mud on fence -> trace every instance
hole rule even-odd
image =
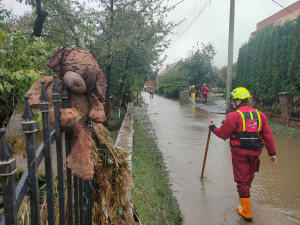
[[[93,197],[93,180],[84,180],[71,173],[70,169],[65,167],[65,159],[70,153],[71,146],[70,135],[66,132],[64,141],[60,124],[60,103],[62,100],[62,108],[68,108],[68,93],[64,90],[61,95],[57,92],[52,95],[54,104],[55,120],[55,128],[51,132],[49,117],[50,105],[45,96],[41,96],[40,110],[43,117],[43,142],[36,150],[35,145],[35,134],[37,131],[37,122],[33,120],[34,116],[28,102],[28,97],[25,97],[25,107],[23,115],[22,130],[26,137],[27,164],[27,168],[17,185],[15,183],[14,174],[16,171],[16,159],[12,157],[14,153],[8,144],[6,138],[6,129],[0,128],[0,174],[2,181],[4,215],[1,219],[0,224],[13,225],[19,224],[17,215],[23,201],[26,197],[30,197],[30,214],[22,218],[23,222],[26,220],[31,224],[42,224],[41,203],[40,192],[40,188],[38,183],[37,170],[44,158],[45,166],[45,184],[46,201],[42,204],[46,204],[46,209],[47,221],[49,225],[53,224],[85,224],[87,225],[92,224],[92,217],[94,200]],[[133,119],[132,104],[129,104],[126,114],[115,145],[120,148],[127,148],[132,153],[133,145]],[[51,146],[56,141],[57,184],[54,184],[53,177]],[[92,138],[94,135],[93,126],[89,121],[89,128]],[[128,159],[129,165],[131,165],[133,155],[129,154]],[[59,197],[55,195],[54,187],[56,186]],[[130,201],[130,189],[126,198]],[[60,199],[54,202],[57,197]],[[63,150],[63,140],[65,144]],[[65,168],[66,174],[64,172]]]

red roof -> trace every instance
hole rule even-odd
[[[152,81],[150,80],[143,85],[145,86],[154,86]]]

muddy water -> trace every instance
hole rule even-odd
[[[179,101],[167,99],[154,94],[154,99],[149,99],[149,93],[143,93],[144,100],[148,106],[148,112],[158,139],[158,147],[162,151],[170,176],[174,194],[178,201],[184,217],[184,225],[224,225],[247,224],[244,220],[237,215],[236,206],[240,204],[235,182],[233,180],[231,157],[228,141],[223,141],[212,134],[207,157],[204,178],[200,179],[208,131],[207,125],[210,120],[214,121],[217,126],[221,126],[221,122],[225,117],[225,106],[224,102],[209,95],[208,106],[199,103],[180,106]],[[291,140],[274,135],[275,144],[279,162],[273,167],[268,163],[266,149],[261,156],[261,167],[252,184],[251,192],[253,224],[262,225],[293,225],[300,224],[300,142]]]

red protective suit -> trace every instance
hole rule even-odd
[[[254,177],[254,173],[259,171],[259,156],[261,155],[262,149],[253,150],[236,147],[231,147],[233,169],[234,179],[237,184],[238,191],[241,198],[246,198],[250,197],[250,190],[252,181]],[[225,140],[232,137],[236,131],[240,130],[243,125],[242,115],[236,111],[235,111],[228,114],[223,124],[220,128],[216,128],[216,126],[211,124],[210,128],[216,136]],[[266,115],[260,112],[261,128],[261,136],[264,141],[264,143],[269,155],[276,155],[276,153],[272,134],[269,126],[267,123],[267,119]],[[243,112],[252,112],[256,110],[247,106],[242,106],[238,109]]]
[[[209,91],[208,87],[207,86],[203,86],[201,90],[201,91],[203,98],[203,102],[206,103],[207,101],[207,95]]]
[[[209,90],[207,86],[203,86],[201,90],[202,94],[206,94],[210,91]]]

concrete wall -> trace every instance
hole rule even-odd
[[[126,160],[127,160],[129,166],[128,170],[132,177],[133,150],[134,136],[134,130],[133,126],[134,124],[134,120],[133,103],[129,102],[127,107],[127,111],[124,118],[115,143],[115,147],[122,148],[126,148],[130,154],[128,156]],[[127,198],[130,202],[131,207],[130,212],[130,213],[133,217],[133,204],[131,200],[132,199],[131,190],[128,186],[127,188],[128,192],[127,194]]]
[[[133,103],[131,102],[128,103],[127,111],[124,118],[115,143],[115,147],[122,148],[126,148],[129,152],[130,153],[127,158],[127,160],[129,165],[130,175],[132,172],[132,167],[133,151],[133,147],[134,131],[133,126],[134,122]]]

